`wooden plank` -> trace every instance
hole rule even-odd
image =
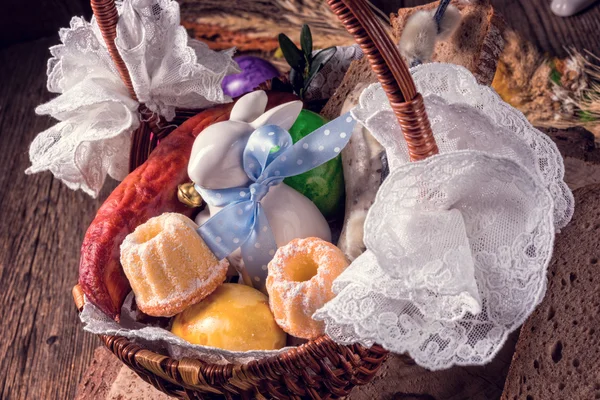
[[[144,381],[134,372],[119,361],[112,353],[103,346],[96,349],[93,360],[77,390],[75,400],[168,400],[172,398],[157,390],[152,386]]]
[[[0,399],[67,399],[73,397],[76,386],[99,341],[82,330],[69,292],[76,281],[80,245],[85,231],[101,201],[92,199],[80,192],[72,192],[48,173],[26,176],[23,171],[30,165],[27,150],[36,133],[45,129],[54,122],[48,118],[35,116],[32,107],[52,97],[45,89],[45,72],[48,55],[47,48],[54,43],[48,39],[14,46],[0,51],[0,76],[5,77],[0,88],[0,167],[4,172],[0,177],[0,306],[3,311],[3,322],[0,326],[0,368],[3,372],[0,381]],[[112,187],[108,184],[100,198],[106,197]]]
[[[518,335],[518,331],[509,336],[507,342],[492,362],[484,366],[472,367],[456,367],[439,371],[429,371],[415,364],[413,360],[403,355],[393,355],[382,368],[378,376],[370,383],[353,391],[348,400],[369,400],[373,399],[384,400],[459,400],[463,399],[476,400],[491,400],[500,398]]]
[[[68,26],[72,16],[84,16],[88,18],[91,16],[90,0],[2,0],[2,11],[0,15],[0,47],[19,42],[31,40],[53,35],[56,37],[59,28]]]
[[[118,358],[113,355],[110,351],[103,346],[99,346],[94,352],[93,359],[90,365],[86,371],[77,389],[75,400],[106,399],[111,390],[112,383],[115,381],[120,371],[124,366]]]

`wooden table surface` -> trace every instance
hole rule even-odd
[[[49,55],[47,48],[58,42],[57,36],[0,48],[0,168],[5,172],[0,175],[0,308],[3,318],[0,328],[0,399],[71,399],[99,341],[93,336],[82,331],[70,292],[76,282],[80,243],[87,227],[102,201],[115,186],[115,182],[108,182],[97,200],[82,193],[71,191],[48,172],[27,177],[23,172],[29,165],[28,146],[37,133],[55,124],[50,118],[34,116],[34,107],[52,98],[46,89],[46,62]],[[600,52],[600,6],[575,18],[559,19],[550,13],[546,0],[496,0],[497,6],[505,15],[509,24],[549,54],[565,55],[565,46]],[[425,2],[414,0],[384,2],[387,11],[399,5],[412,6]]]

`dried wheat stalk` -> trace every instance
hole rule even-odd
[[[593,132],[600,141],[600,59],[589,52],[583,54],[571,49],[569,57],[562,59],[553,58],[549,59],[538,52],[533,45],[525,41],[514,32],[506,33],[507,43],[499,61],[496,75],[494,79],[493,86],[503,99],[522,111],[533,125],[541,127],[552,127],[564,129],[576,126],[582,126]]]
[[[276,38],[278,33],[284,33],[296,40],[299,36],[302,24],[308,24],[312,29],[315,47],[322,48],[338,45],[348,45],[353,43],[353,39],[345,30],[336,17],[329,8],[326,1],[318,0],[242,0],[234,1],[212,0],[181,0],[182,19],[186,22],[186,26],[191,29],[200,26],[209,26],[216,27],[235,35],[244,36],[239,41],[246,41],[251,45],[256,46],[265,51],[273,51],[276,47]],[[243,50],[242,46],[237,45]]]

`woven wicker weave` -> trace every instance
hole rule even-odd
[[[175,360],[145,349],[123,337],[101,335],[105,346],[143,379],[165,393],[184,399],[270,399],[334,399],[346,396],[356,386],[371,381],[389,353],[377,345],[368,348],[358,345],[342,346],[323,336],[304,345],[292,349],[281,355],[245,364],[214,365],[192,359]],[[403,131],[413,162],[438,153],[421,96],[417,92],[409,71],[397,49],[364,0],[328,0],[329,5],[362,48],[385,90]],[[116,66],[132,97],[136,98],[127,69],[114,46],[117,16],[114,0],[91,0],[92,7]],[[159,122],[155,119],[142,124],[132,137],[131,170],[142,164],[159,139],[168,134],[170,130],[158,129]],[[75,286],[73,295],[77,306],[80,310],[85,302],[80,286]],[[180,110],[175,121],[178,124],[195,114],[190,110]],[[142,105],[139,112],[146,114],[148,110]]]

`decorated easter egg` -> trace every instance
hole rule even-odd
[[[256,289],[240,284],[223,284],[201,302],[188,308],[175,317],[171,329],[172,333],[194,344],[209,346],[234,351],[267,350],[274,350],[284,347],[286,343],[286,335],[276,323],[268,304],[268,297]]]
[[[335,218],[344,207],[345,189],[341,156],[339,154],[337,157],[303,174],[287,178],[283,181],[288,185],[304,195],[311,200],[328,219]],[[328,122],[318,114],[307,110],[303,109],[294,124],[289,131],[294,143],[311,133]]]
[[[241,70],[240,74],[230,75],[225,77],[222,82],[222,86],[224,93],[232,97],[237,97],[243,94],[253,91],[257,86],[266,81],[280,75],[276,67],[265,59],[252,56],[241,56],[233,59],[238,63]]]

